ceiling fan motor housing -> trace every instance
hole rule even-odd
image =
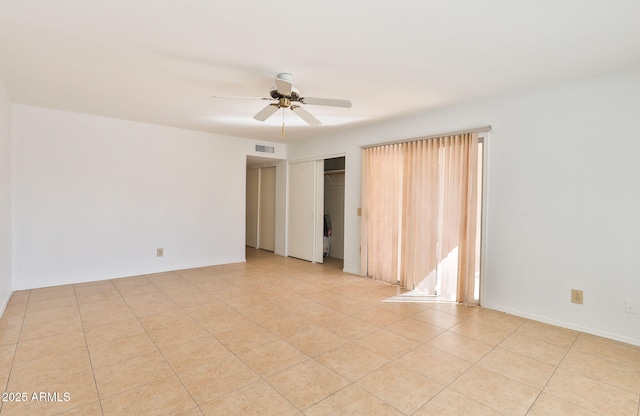
[[[296,88],[292,88],[291,95],[289,96],[285,96],[278,91],[277,87],[273,86],[270,91],[270,96],[274,99],[279,99],[283,97],[289,98],[292,101],[299,101],[300,97],[299,92]]]

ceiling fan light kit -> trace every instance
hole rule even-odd
[[[350,108],[352,104],[349,100],[339,99],[332,99],[312,97],[302,97],[298,89],[293,86],[292,82],[293,76],[289,73],[279,73],[275,79],[275,84],[270,91],[270,98],[258,97],[254,97],[258,99],[274,101],[257,113],[253,118],[263,122],[273,115],[279,109],[284,109],[289,108],[304,121],[311,126],[318,126],[322,123],[304,108],[300,105],[319,105],[346,108]],[[282,134],[284,137],[284,117],[283,122]],[[216,98],[235,98],[233,97],[213,97]]]

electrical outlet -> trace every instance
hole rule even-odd
[[[638,313],[640,306],[639,306],[637,301],[630,300],[626,300],[625,305],[625,312],[630,314],[634,314]]]
[[[157,248],[157,257],[163,257],[163,248]]]
[[[571,292],[571,302],[574,303],[579,304],[583,304],[583,291],[581,290],[572,289]]]

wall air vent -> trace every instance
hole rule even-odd
[[[272,146],[256,145],[255,147],[255,151],[257,152],[268,153],[274,153],[274,147]]]

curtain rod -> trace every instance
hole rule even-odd
[[[365,149],[374,147],[405,143],[422,140],[434,139],[438,138],[464,134],[475,133],[483,133],[491,131],[491,126],[482,127],[471,129],[432,135],[422,137],[407,139],[405,139],[394,141],[374,144],[361,146],[361,149]]]

